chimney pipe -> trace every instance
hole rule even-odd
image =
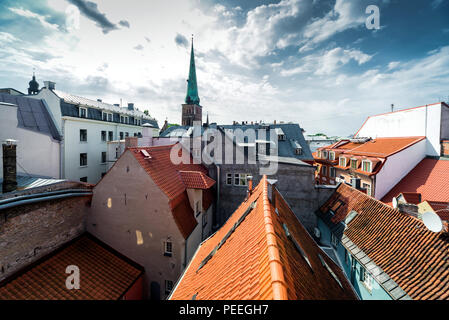
[[[251,176],[247,176],[246,180],[247,178],[248,189],[247,191],[248,197],[252,194],[253,188],[253,177]]]
[[[16,190],[17,186],[17,176],[16,153],[16,144],[14,140],[8,139],[2,144],[3,150],[3,177],[2,192],[7,193]]]

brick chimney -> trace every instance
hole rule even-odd
[[[414,217],[418,217],[418,206],[414,204],[408,203],[399,203],[398,206],[398,210],[403,213],[407,214]]]
[[[14,140],[8,139],[2,144],[3,150],[3,179],[2,192],[5,193],[14,191],[17,187],[17,181],[16,148],[16,144]]]
[[[247,193],[249,197],[252,193],[253,191],[253,177],[251,176],[247,176],[247,180],[248,188]]]
[[[125,137],[125,148],[129,148],[138,147],[138,137]]]

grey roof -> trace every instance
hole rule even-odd
[[[87,106],[108,111],[119,113],[131,116],[137,116],[141,117],[146,120],[151,120],[155,121],[155,119],[146,115],[144,112],[136,110],[130,110],[126,107],[115,106],[115,105],[102,102],[78,96],[61,91],[57,90],[52,90],[57,96],[66,102],[74,104]]]
[[[30,189],[39,187],[53,184],[61,182],[66,180],[49,178],[44,177],[34,176],[22,175],[18,174],[17,177],[17,191]],[[2,193],[2,190],[3,178],[0,178],[0,193]]]
[[[298,124],[289,123],[287,124],[248,124],[240,125],[242,124],[230,125],[215,125],[211,124],[209,128],[221,128],[223,131],[240,129],[245,132],[248,129],[255,129],[257,135],[258,133],[257,129],[262,129],[262,126],[269,126],[269,129],[274,129],[277,133],[282,131],[286,138],[284,141],[278,141],[278,162],[287,162],[296,164],[300,163],[290,159],[305,160],[312,160],[313,157],[308,144],[304,138],[302,130]],[[174,137],[179,136],[191,127],[187,126],[172,126],[160,134],[161,137]],[[298,146],[302,148],[302,154],[300,155],[295,154],[295,150]],[[208,127],[201,126],[201,134]],[[305,164],[302,161],[301,164]]]
[[[47,108],[42,100],[27,97],[23,96],[0,93],[0,102],[8,103],[18,106],[17,111],[18,127],[42,133],[50,136],[56,140],[61,140],[58,130]]]

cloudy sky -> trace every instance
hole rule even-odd
[[[44,80],[56,81],[56,89],[112,103],[134,102],[140,110],[146,109],[162,124],[167,117],[170,123],[181,123],[181,105],[185,99],[191,34],[194,40],[199,91],[204,117],[208,111],[211,122],[227,124],[237,121],[296,121],[310,134],[318,132],[345,136],[355,132],[368,115],[389,111],[393,102],[398,109],[432,103],[449,97],[449,0],[410,1],[402,0],[289,0],[275,1],[235,0],[218,1],[202,0],[33,0],[0,0],[0,87],[12,87],[25,92],[34,68],[41,87]],[[366,29],[367,6],[375,4],[380,8],[380,29]]]

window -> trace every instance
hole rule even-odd
[[[226,176],[226,184],[228,185],[232,185],[232,174],[230,173],[229,172]]]
[[[124,136],[124,134],[125,133],[121,132],[119,133],[120,139],[121,140],[123,140]]]
[[[362,170],[366,172],[371,172],[371,162],[369,161],[362,161]]]
[[[102,172],[101,174],[101,178],[103,178],[106,174],[106,172]]]
[[[321,171],[323,172],[321,172],[322,176],[327,176],[327,166],[323,166]]]
[[[80,182],[86,182],[87,184],[87,176],[85,177],[80,178]]]
[[[80,166],[87,166],[87,153],[80,153]]]
[[[322,155],[320,149],[317,154],[319,159],[320,157],[321,159]]]
[[[285,141],[285,135],[284,134],[280,134],[279,136],[278,134],[278,140],[281,141]]]
[[[327,159],[328,157],[328,152],[327,151],[323,151],[322,154],[323,159]]]
[[[367,272],[366,271],[363,267],[361,267],[360,272],[360,279],[363,283],[366,288],[371,292],[372,288],[372,279],[371,275]]]
[[[195,203],[195,215],[197,216],[201,213],[200,206],[199,207],[200,203],[201,202],[197,201]]]
[[[109,131],[108,134],[108,141],[113,141],[113,131]]]
[[[165,280],[165,294],[168,295],[170,294],[173,288],[173,281],[169,280]]]
[[[125,135],[125,137],[129,137],[129,132],[126,132]]]
[[[124,123],[124,116],[120,116],[120,123]]]
[[[106,142],[106,131],[101,131],[101,140],[102,142]]]
[[[87,130],[85,129],[80,129],[80,142],[87,142]]]
[[[357,160],[355,159],[351,159],[351,168],[353,169],[357,169]]]
[[[107,162],[106,157],[106,152],[102,152],[101,155],[101,163],[104,164]]]
[[[329,160],[334,161],[335,159],[335,153],[331,151],[330,153],[329,151]]]
[[[118,159],[119,155],[119,148],[117,147],[116,146],[115,159]]]
[[[126,115],[124,118],[124,122],[125,124],[129,124],[129,119]]]
[[[107,116],[107,121],[112,122],[113,120],[113,115],[110,113],[108,113]]]
[[[204,228],[207,224],[207,213],[204,213],[202,217],[202,225]]]
[[[302,148],[296,148],[295,150],[295,154],[298,155],[302,155]]]
[[[104,112],[102,112],[102,119],[103,121],[107,121],[107,118],[108,114]]]
[[[87,118],[87,109],[85,108],[81,108],[80,106],[79,111],[79,117],[83,118]]]
[[[346,158],[342,157],[340,157],[339,160],[339,166],[342,167],[346,167]]]
[[[367,195],[372,196],[371,187],[371,185],[369,184],[363,183],[362,186],[363,189],[367,189],[366,190]]]
[[[336,176],[336,169],[334,167],[330,167],[329,172],[329,174],[331,178],[335,178]]]
[[[134,133],[133,136],[136,137],[139,135],[136,133]]]
[[[250,176],[250,174],[242,174],[236,173],[238,174],[234,174],[234,185],[241,186],[246,186],[247,184],[247,176]]]
[[[337,248],[338,246],[339,241],[337,237],[332,233],[331,234],[331,242],[333,247]]]
[[[172,242],[169,240],[168,240],[164,242],[164,256],[167,256],[171,257],[173,253]]]
[[[347,265],[349,265],[349,255],[347,250],[345,250],[345,259],[344,260]]]

